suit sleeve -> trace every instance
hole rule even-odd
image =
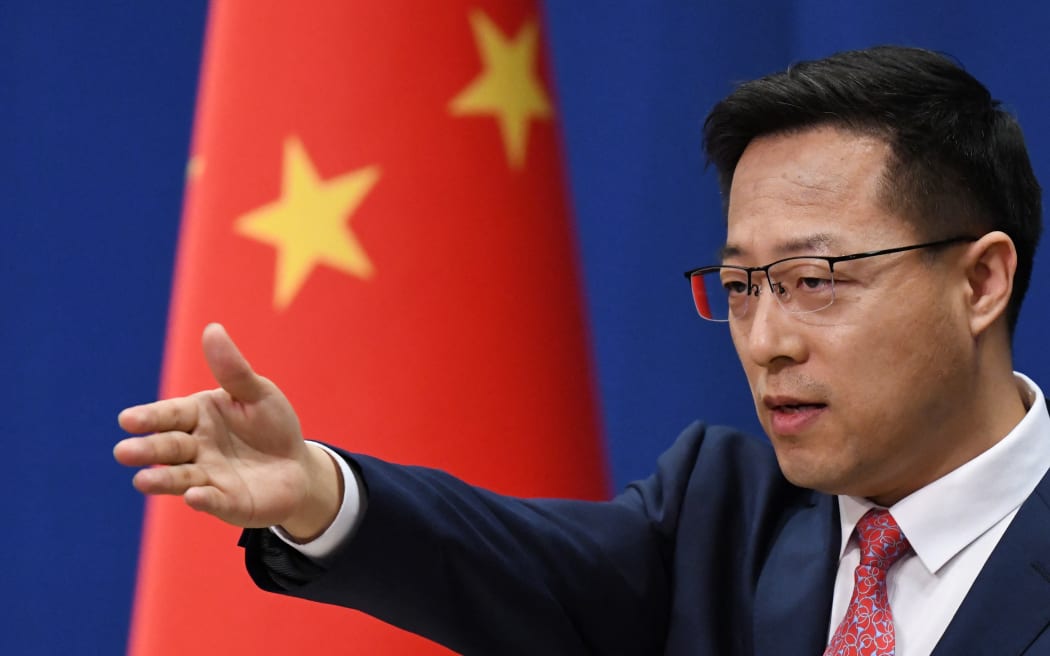
[[[660,654],[669,617],[675,536],[684,495],[705,431],[699,423],[689,427],[660,459],[654,476],[631,485],[615,499],[605,502],[512,498],[474,487],[438,470],[394,465],[369,457],[342,453],[361,475],[368,507],[354,537],[321,568],[296,554],[266,530],[247,530],[242,538],[248,569],[256,583],[264,589],[316,601],[355,608],[465,654]]]

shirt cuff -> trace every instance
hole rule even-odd
[[[361,487],[357,476],[346,460],[326,445],[308,440],[308,443],[323,449],[336,462],[344,482],[344,492],[341,506],[331,525],[318,537],[306,543],[296,543],[288,533],[278,526],[270,527],[271,532],[293,549],[314,560],[321,561],[330,556],[351,537],[359,522],[361,514]]]

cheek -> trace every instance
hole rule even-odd
[[[748,338],[745,332],[737,328],[731,328],[731,335],[738,361],[743,370],[748,383],[755,409],[761,419],[762,410],[759,395],[759,389],[761,381],[765,372],[764,368],[757,364],[751,356],[748,344]]]
[[[943,304],[933,302],[899,307],[893,320],[872,319],[867,328],[858,328],[849,338],[850,348],[838,348],[836,361],[828,362],[842,386],[840,400],[849,414],[842,419],[851,424],[851,431],[872,441],[870,449],[879,450],[879,435],[911,434],[919,426],[926,426],[943,418],[944,411],[953,407],[952,398],[958,398],[955,389],[966,366],[966,332],[959,328],[958,318]]]
[[[748,356],[747,346],[748,342],[747,335],[741,326],[735,321],[731,320],[728,325],[729,325],[730,334],[736,354],[750,380],[752,374],[748,366],[750,359]]]
[[[940,380],[957,372],[969,338],[965,323],[947,302],[939,299],[928,299],[922,303],[916,303],[903,309],[897,325],[893,327],[894,338],[887,345],[898,350],[898,361],[910,365],[913,374],[921,378]]]

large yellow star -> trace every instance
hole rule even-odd
[[[538,50],[538,28],[535,20],[526,21],[513,39],[508,39],[484,12],[476,10],[471,13],[470,20],[476,43],[482,59],[484,71],[450,102],[450,109],[454,115],[492,114],[497,118],[508,161],[512,168],[519,169],[524,165],[529,120],[533,118],[549,118],[554,113],[550,101],[536,73]]]
[[[284,143],[281,195],[278,200],[241,216],[236,220],[235,229],[239,234],[271,245],[277,249],[274,300],[275,305],[280,311],[289,305],[316,266],[324,264],[366,280],[374,274],[373,265],[348,225],[350,217],[379,178],[379,167],[370,166],[326,180],[321,179],[300,140],[290,136]]]

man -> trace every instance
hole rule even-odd
[[[728,217],[722,262],[687,273],[700,315],[728,324],[769,443],[721,427],[690,426],[660,459],[656,473],[607,503],[511,499],[480,490],[433,470],[402,467],[304,442],[293,410],[274,384],[256,375],[219,325],[206,328],[202,346],[220,389],[128,409],[119,418],[126,431],[152,434],[119,442],[114,454],[124,465],[171,465],[138,471],[133,483],[146,494],[181,494],[189,505],[244,528],[249,571],[268,590],[354,607],[469,654],[894,654],[1050,654],[1050,481],[1050,419],[1041,390],[1012,370],[1011,343],[1041,227],[1040,193],[1017,125],[978,82],[944,57],[922,50],[888,47],[840,54],[742,85],[712,110],[705,127],[707,153],[719,172]]]

